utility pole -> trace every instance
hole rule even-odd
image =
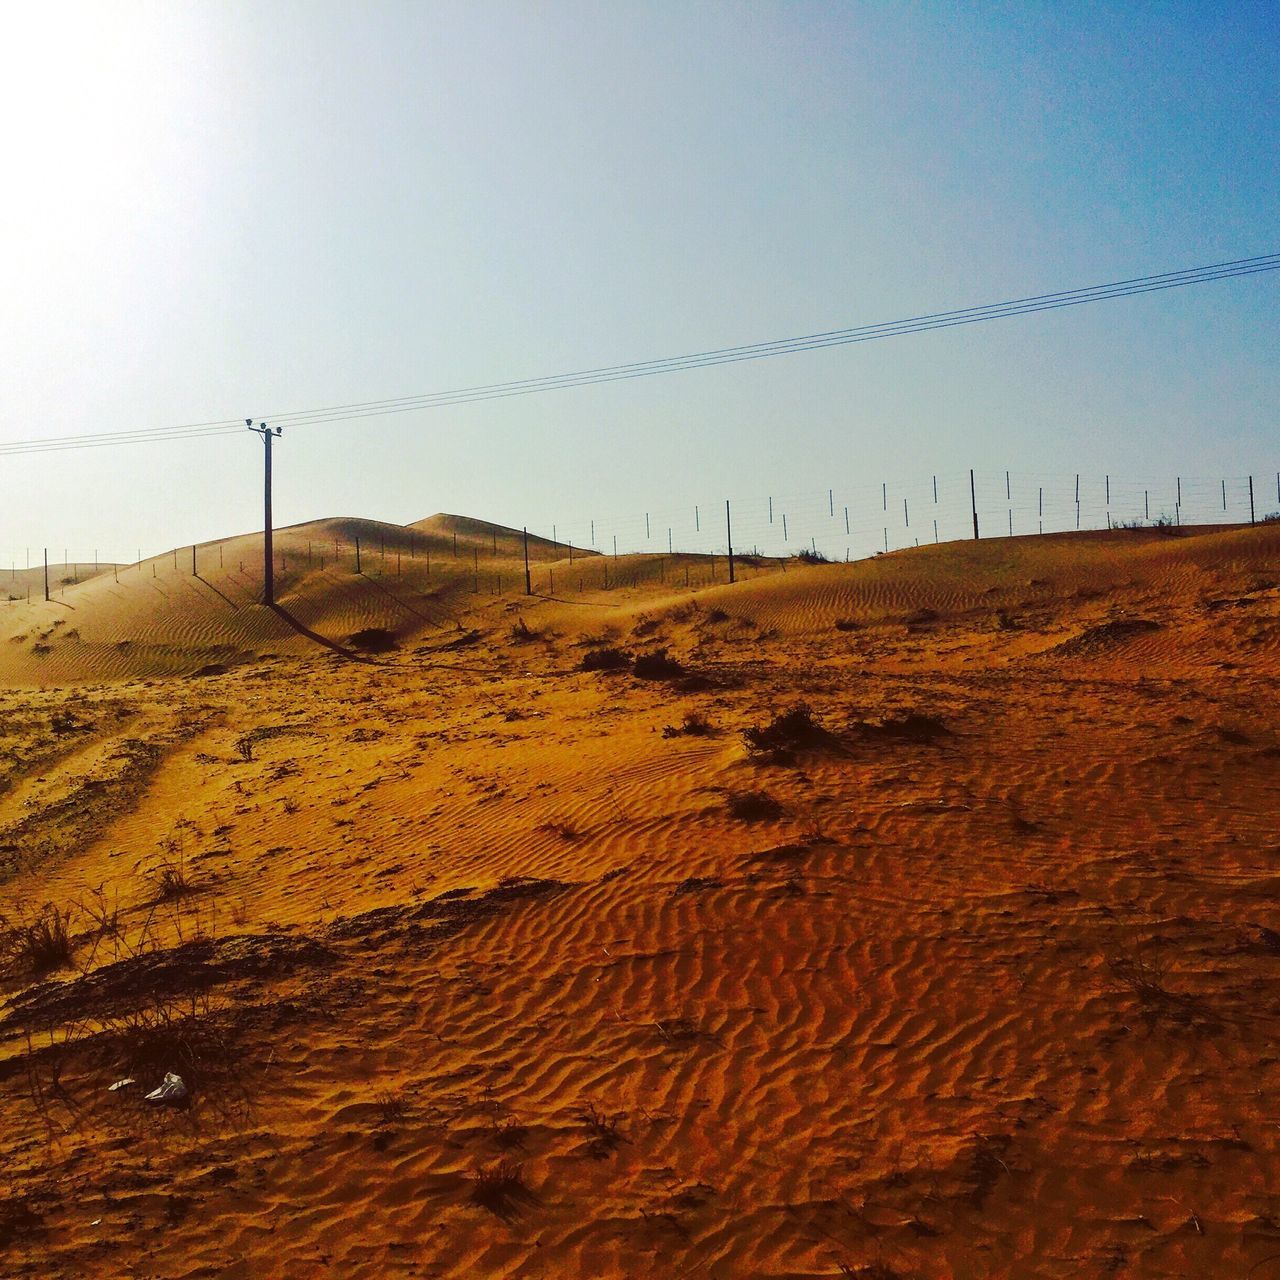
[[[523,528],[523,544],[524,570],[526,589],[525,591],[526,595],[532,595],[532,591],[528,550],[528,536],[527,527]]]
[[[269,607],[274,605],[274,582],[272,504],[272,438],[282,436],[282,428],[278,426],[273,429],[260,422],[256,428],[251,419],[246,419],[246,427],[261,436],[264,442],[264,574],[263,603]]]
[[[45,602],[50,600],[48,569],[48,550],[46,546],[44,549],[43,562],[44,596]]]
[[[726,513],[726,524],[728,551],[728,575],[730,584],[735,583],[735,574],[731,527],[730,503],[727,498],[725,503]]]

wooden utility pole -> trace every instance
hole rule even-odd
[[[728,578],[731,585],[735,582],[735,574],[731,527],[730,502],[726,499],[725,505],[726,511],[726,525],[728,549]]]
[[[264,422],[255,427],[251,419],[246,419],[246,427],[262,436],[264,444],[264,572],[263,603],[269,607],[274,605],[274,574],[272,508],[272,440],[282,434],[282,427],[270,428]]]

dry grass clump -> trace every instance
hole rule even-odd
[[[589,1136],[588,1151],[596,1158],[605,1159],[622,1144],[628,1140],[620,1130],[620,1122],[624,1118],[622,1114],[610,1114],[599,1110],[594,1102],[589,1102],[580,1115]]]
[[[377,1109],[380,1124],[387,1127],[392,1127],[402,1122],[407,1117],[409,1110],[409,1098],[404,1090],[383,1089],[375,1093],[374,1102]]]
[[[678,736],[708,736],[714,732],[713,727],[703,714],[697,711],[691,711],[686,713],[679,726],[665,726],[662,732],[664,738],[670,738]]]
[[[155,888],[157,897],[161,901],[173,901],[195,892],[196,887],[190,876],[183,858],[163,858],[151,875],[151,880]]]
[[[477,1165],[471,1175],[472,1187],[470,1198],[473,1204],[483,1208],[506,1221],[516,1217],[524,1206],[536,1202],[536,1197],[525,1181],[523,1175],[523,1165],[511,1157],[504,1157],[496,1161]]]
[[[11,918],[0,915],[0,972],[14,976],[20,975],[37,976],[70,966],[75,951],[71,933],[72,909],[62,909],[52,903],[46,903],[32,916]]]

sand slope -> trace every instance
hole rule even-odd
[[[46,606],[3,615],[28,638],[4,644],[6,752],[0,776],[0,901],[12,920],[51,900],[71,910],[72,964],[41,979],[10,960],[0,1012],[0,1133],[10,1185],[0,1195],[0,1271],[45,1276],[949,1277],[1280,1275],[1280,1172],[1274,1111],[1280,958],[1276,686],[1279,528],[1096,534],[921,548],[849,566],[758,563],[729,587],[723,565],[658,558],[585,558],[539,544],[537,596],[525,597],[514,533],[438,516],[407,529],[343,520],[284,532],[285,604],[312,636],[232,591],[253,540],[224,543],[221,579],[160,565],[75,588],[77,642],[50,632],[47,655],[29,655]],[[193,1080],[192,1107],[159,1113],[106,1086],[127,1070],[151,1085],[171,1065]],[[818,727],[768,752],[750,751],[742,733],[804,702]],[[682,665],[655,679],[581,666],[606,644],[632,657],[663,650]],[[375,625],[394,633],[395,650],[344,656],[351,634]],[[342,547],[358,535],[389,567],[356,575]]]

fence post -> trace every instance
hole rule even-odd
[[[973,536],[976,541],[979,537],[979,528],[978,517],[976,507],[976,493],[974,473],[973,469],[970,469],[971,499],[971,505],[973,528]]]
[[[1255,523],[1254,488],[1252,475],[1249,475],[1249,482],[1250,519],[1251,526]]]
[[[728,549],[728,579],[730,584],[735,583],[735,574],[731,527],[730,503],[727,498],[725,502],[726,514],[726,525]]]
[[[523,527],[523,536],[524,572],[525,573],[526,595],[531,595],[532,593],[528,551],[528,538],[527,527]]]

